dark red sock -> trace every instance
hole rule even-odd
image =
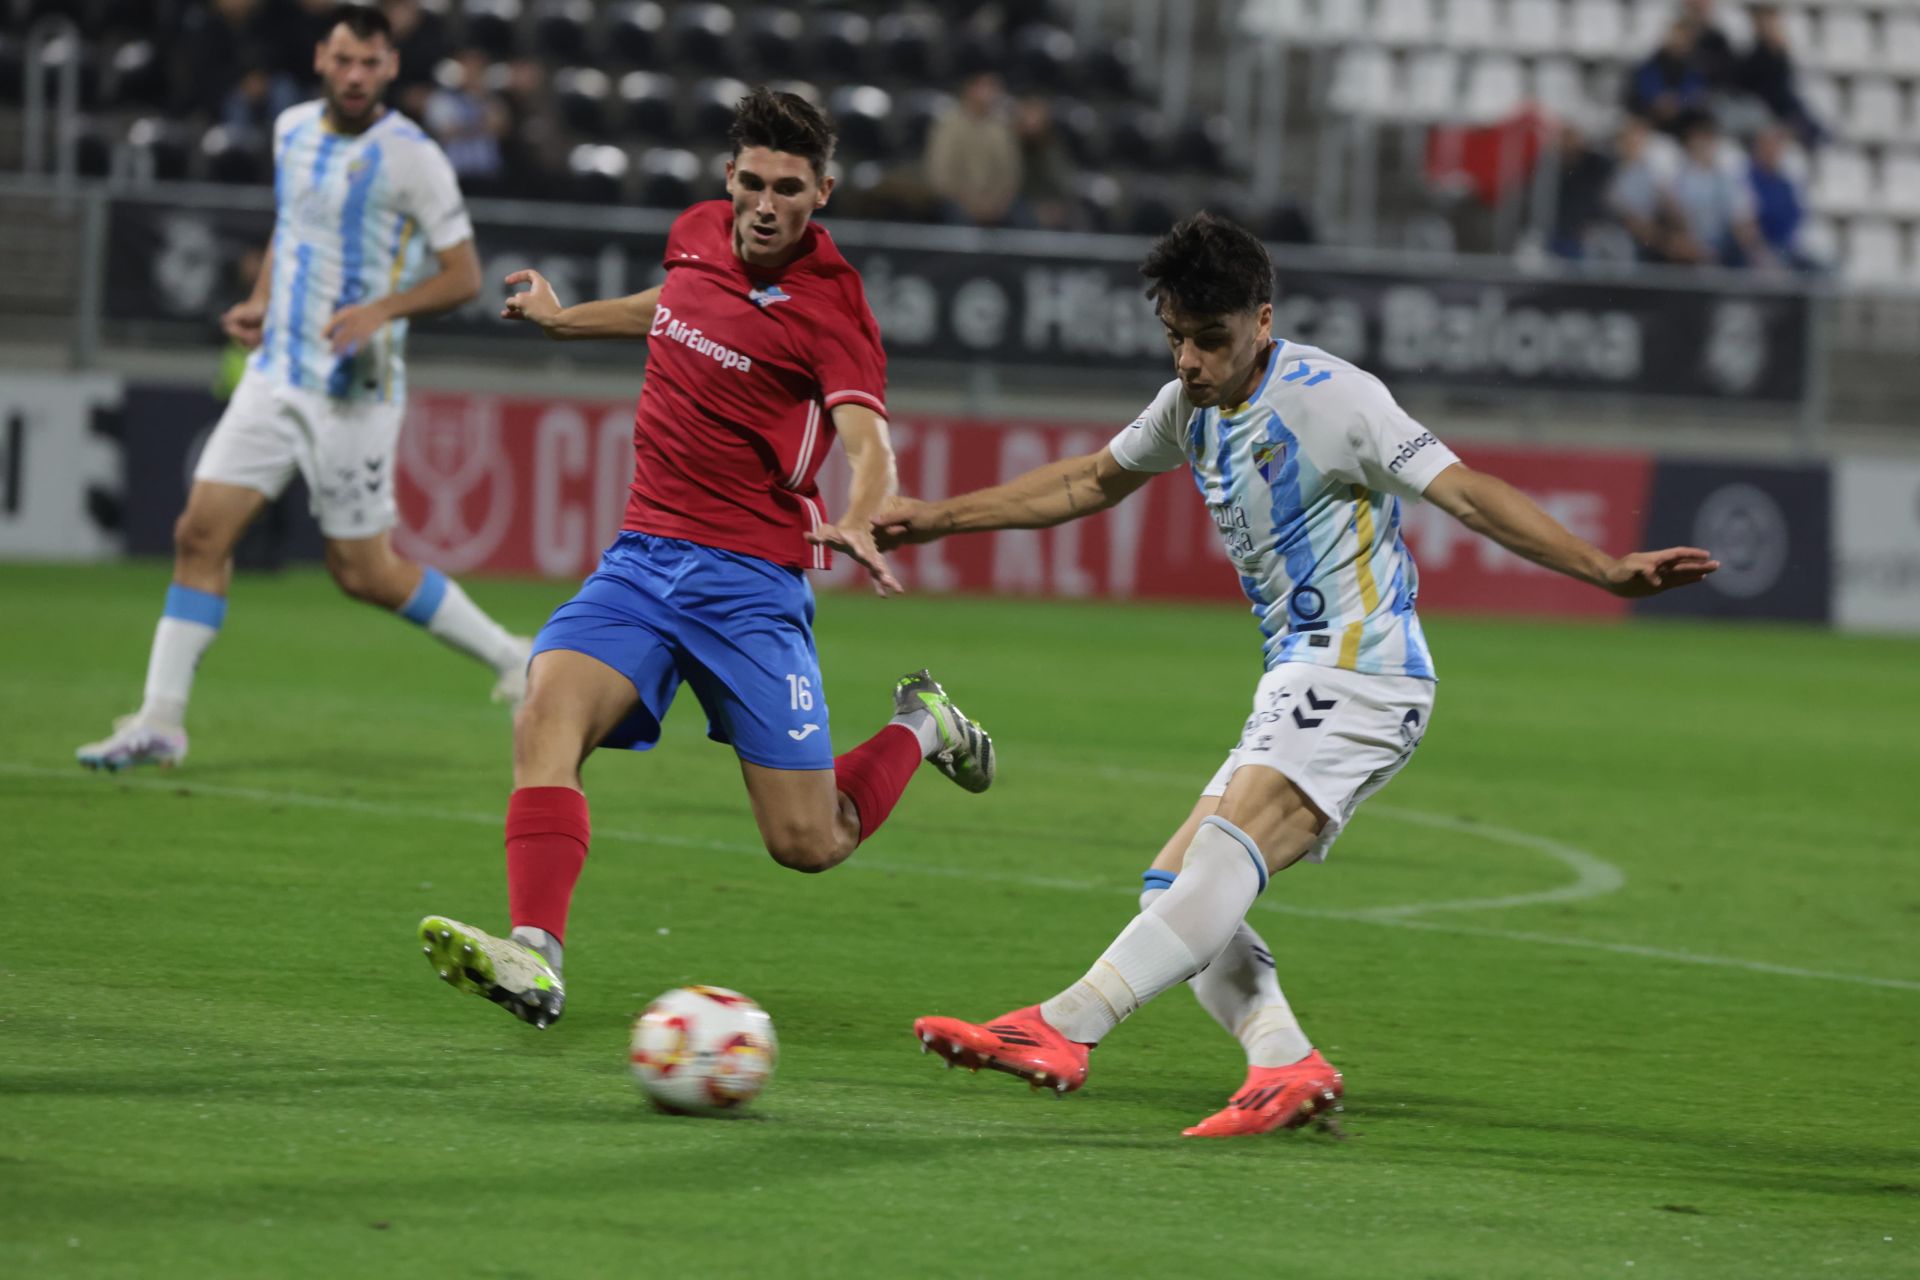
[[[904,725],[889,724],[868,740],[835,759],[835,780],[838,790],[853,801],[859,816],[861,841],[867,840],[885,821],[923,760],[918,736]]]
[[[510,797],[505,826],[507,872],[511,923],[515,927],[538,927],[563,942],[572,892],[583,868],[591,836],[586,796],[568,787],[526,787],[515,790]]]

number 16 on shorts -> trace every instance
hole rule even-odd
[[[786,676],[790,694],[790,709],[797,711],[811,711],[815,704],[812,681],[809,676],[792,673]]]

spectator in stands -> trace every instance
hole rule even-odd
[[[299,77],[302,84],[312,69],[312,46],[307,46],[304,66],[297,60],[284,6],[271,0],[207,0],[186,9],[173,53],[172,80],[180,106],[218,116],[223,113],[229,91],[247,71],[262,65],[268,73]]]
[[[504,169],[500,138],[506,132],[507,118],[505,107],[486,92],[485,81],[489,64],[485,51],[471,47],[462,50],[444,71],[444,80],[427,99],[424,124],[441,146],[468,194],[493,194]]]
[[[1045,95],[1028,94],[1017,101],[1014,113],[1014,131],[1020,150],[1021,182],[1016,206],[1017,222],[1046,229],[1063,230],[1083,229],[1075,203],[1073,162],[1054,124],[1051,106]]]
[[[1762,102],[1776,119],[1788,125],[1808,147],[1816,146],[1825,138],[1825,130],[1808,109],[1798,90],[1794,61],[1789,47],[1786,29],[1778,8],[1765,4],[1752,10],[1755,37],[1753,45],[1735,67],[1733,81],[1735,87]]]
[[[1667,202],[1665,184],[1651,154],[1654,140],[1650,126],[1644,118],[1630,114],[1624,118],[1615,140],[1615,166],[1606,197],[1607,208],[1628,232],[1642,261],[1656,262],[1665,260]]]
[[[1693,30],[1692,59],[1712,90],[1724,89],[1731,81],[1736,62],[1736,54],[1729,39],[1714,19],[1714,0],[1685,0],[1682,20],[1690,24]]]
[[[1676,131],[1683,116],[1705,105],[1709,84],[1694,56],[1696,31],[1689,19],[1681,18],[1670,24],[1660,49],[1633,71],[1628,84],[1627,105],[1629,110],[1648,119],[1663,130]]]
[[[392,87],[393,99],[403,111],[418,120],[425,115],[427,102],[435,87],[434,75],[439,65],[448,55],[449,46],[443,19],[437,14],[426,9],[419,0],[382,0],[381,7],[393,29],[394,44],[399,56],[399,70]]]
[[[1754,195],[1744,172],[1726,165],[1721,154],[1721,134],[1714,118],[1704,111],[1689,115],[1681,126],[1685,157],[1670,186],[1674,226],[1665,251],[1670,261],[1700,265],[1757,266],[1772,263],[1772,255],[1760,235],[1754,217]]]
[[[1783,166],[1790,138],[1784,126],[1772,125],[1760,130],[1753,138],[1747,171],[1758,232],[1774,259],[1800,270],[1815,270],[1820,266],[1798,248],[1798,238],[1805,211],[1800,182]]]
[[[265,49],[249,49],[242,53],[240,63],[245,69],[226,95],[221,107],[220,122],[238,143],[243,146],[270,145],[274,121],[280,112],[300,101],[301,87],[288,75],[271,67],[272,58]]]
[[[945,204],[948,220],[990,227],[1004,225],[1021,188],[1022,172],[1020,145],[1004,117],[1005,90],[999,74],[985,70],[968,77],[955,106],[935,122],[929,134],[925,158],[926,180]]]
[[[1593,145],[1585,130],[1575,121],[1563,121],[1559,127],[1556,151],[1558,168],[1554,220],[1548,249],[1556,255],[1570,260],[1584,257],[1588,230],[1607,221],[1609,197],[1615,171],[1614,159]]]
[[[536,197],[561,192],[561,185],[547,180],[563,172],[570,142],[551,95],[545,63],[524,56],[508,62],[504,89],[497,95],[506,119],[502,148],[506,178],[515,197]]]

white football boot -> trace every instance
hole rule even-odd
[[[142,721],[137,713],[116,718],[113,732],[105,739],[80,746],[75,753],[77,761],[88,769],[114,772],[144,764],[153,764],[167,769],[184,762],[188,752],[188,737],[183,728],[154,726]]]

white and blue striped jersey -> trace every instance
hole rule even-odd
[[[405,319],[393,321],[355,353],[337,358],[323,332],[335,312],[410,287],[430,250],[437,253],[471,239],[473,232],[454,173],[441,148],[407,117],[390,109],[359,135],[340,134],[329,127],[320,100],[289,107],[277,118],[274,133],[276,220],[272,244],[272,279],[262,343],[250,366],[280,383],[338,399],[400,400],[404,395]]]
[[[1267,669],[1285,662],[1306,662],[1365,673],[1434,679],[1434,666],[1416,610],[1417,570],[1401,535],[1401,500],[1416,500],[1439,473],[1458,460],[1455,454],[1401,408],[1378,378],[1315,347],[1277,342],[1256,393],[1245,403],[1231,408],[1195,409],[1178,380],[1168,383],[1145,412],[1109,444],[1116,461],[1130,471],[1163,472],[1188,464],[1260,625]]]

